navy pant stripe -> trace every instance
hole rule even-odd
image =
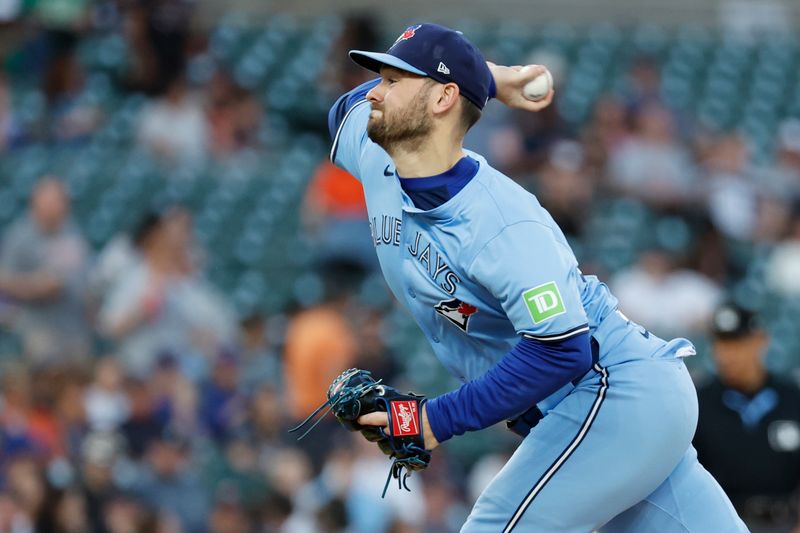
[[[523,500],[504,528],[503,533],[510,533],[519,522],[524,513],[536,497],[583,441],[594,421],[605,398],[608,387],[608,370],[595,363],[594,368],[601,376],[601,385],[596,398],[590,410],[579,431],[570,443],[537,481]]]

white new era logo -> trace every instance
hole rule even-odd
[[[446,75],[450,75],[450,69],[442,62],[440,62],[438,66],[437,71]]]

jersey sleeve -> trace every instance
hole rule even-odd
[[[332,139],[332,146],[329,159],[336,165],[345,170],[360,180],[360,168],[359,161],[362,150],[369,141],[366,128],[371,108],[366,98],[367,93],[381,80],[375,79],[361,85],[340,97],[329,111],[328,120],[329,131]]]
[[[437,440],[441,443],[453,436],[485,428],[502,420],[517,417],[573,380],[585,374],[593,364],[588,331],[559,341],[541,342],[523,337],[514,348],[483,375],[446,394],[430,399],[426,405],[431,428]]]
[[[580,274],[572,252],[566,245],[556,240],[554,233],[548,226],[534,221],[524,221],[507,226],[497,235],[487,242],[474,258],[468,270],[470,277],[490,292],[499,302],[517,332],[531,339],[542,341],[559,341],[588,331],[588,321],[581,299],[578,282]]]

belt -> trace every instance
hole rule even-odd
[[[592,361],[591,368],[584,374],[572,380],[572,384],[576,386],[585,378],[588,373],[594,372],[594,367],[599,361],[599,357],[600,349],[599,342],[593,337],[591,337],[590,342]]]

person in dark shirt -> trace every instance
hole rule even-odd
[[[699,389],[699,422],[694,442],[700,461],[714,476],[729,496],[736,509],[754,533],[778,533],[795,531],[800,525],[798,510],[798,488],[800,484],[800,388],[769,372],[764,366],[763,357],[769,340],[756,315],[734,304],[725,303],[715,311],[712,325],[713,353],[718,373],[717,377]]]

